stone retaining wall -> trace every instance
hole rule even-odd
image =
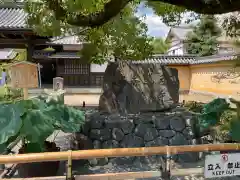
[[[114,115],[105,115],[97,112],[87,116],[87,120],[81,131],[75,135],[78,145],[75,144],[75,149],[90,149],[94,148],[97,149],[116,148],[139,147],[166,146],[164,145],[190,145],[197,144],[194,135],[194,121],[195,117],[191,113],[186,111],[182,108],[176,108],[171,111],[163,113],[153,113],[131,114],[126,116]],[[198,159],[198,153],[184,153],[186,154],[174,155],[172,158],[177,161],[182,161],[186,162],[195,161]],[[138,158],[133,157],[129,158],[125,157],[126,158],[115,158],[110,160],[120,164],[131,163]],[[146,163],[156,161],[160,157],[165,157],[164,155],[145,157],[139,158]],[[109,160],[105,158],[104,161],[106,162]],[[103,161],[99,160],[98,163]]]

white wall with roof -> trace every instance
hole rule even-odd
[[[193,28],[185,27],[172,27],[169,32],[168,37],[167,35],[167,40],[169,40],[171,44],[171,47],[168,49],[167,54],[170,55],[182,55],[186,54],[186,49],[184,44],[183,41],[186,37],[186,36],[192,29]]]
[[[171,46],[167,52],[168,55],[184,55],[186,51],[185,47],[183,43],[179,42],[180,43],[173,45],[175,46]]]
[[[108,63],[105,63],[101,65],[97,64],[91,64],[90,69],[90,71],[94,73],[94,72],[97,73],[104,73],[107,67]]]
[[[186,27],[181,26],[177,27],[172,27],[169,32],[167,37],[166,40],[169,40],[171,44],[171,47],[168,49],[167,54],[170,55],[183,55],[188,54],[186,50],[186,43],[184,43],[184,40],[186,40],[186,37],[188,33],[192,31],[192,28],[190,27]],[[240,52],[239,48],[235,48],[237,47],[233,46],[232,39],[223,35],[218,38],[219,44],[219,46],[217,54],[219,54],[236,53]]]

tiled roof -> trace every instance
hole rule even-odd
[[[213,63],[221,61],[229,61],[234,60],[240,57],[240,54],[219,54],[221,55],[217,55],[202,57],[196,57],[196,60],[190,63],[193,64],[202,64]]]
[[[78,52],[57,52],[57,53],[50,56],[48,57],[51,58],[55,58],[64,59],[62,58],[69,59],[80,59],[80,54],[79,56]]]
[[[2,6],[1,4],[0,9],[0,28],[7,29],[24,29],[28,28],[26,18],[27,20],[27,14],[21,6],[17,7],[19,6],[10,7],[12,6]],[[72,35],[74,36],[69,35],[71,36],[60,37],[56,37],[51,39],[49,43],[50,44],[56,44],[63,45],[61,44],[69,45],[73,45],[82,44],[82,41],[78,39],[80,38],[77,36]]]
[[[179,56],[163,55],[159,55],[155,56],[151,57],[153,58],[148,58],[144,60],[138,61],[131,61],[131,63],[136,64],[143,64],[147,63],[145,64],[154,63],[159,63],[163,65],[174,64],[189,64],[193,61],[195,60],[194,56]]]
[[[151,57],[144,60],[130,60],[126,61],[129,63],[136,64],[152,64],[159,63],[163,65],[187,65],[202,64],[206,64],[213,63],[221,61],[227,61],[234,60],[240,57],[240,54],[222,54],[218,55],[208,56],[203,57],[199,57],[191,55],[174,56],[172,55],[155,55]],[[55,52],[43,51],[39,50],[34,52],[34,58],[50,58],[55,59],[53,58],[66,59],[79,59],[82,57],[77,53],[79,52],[70,52],[66,51],[62,52]]]
[[[227,61],[237,59],[240,55],[236,54],[228,54],[224,55],[217,55],[201,57],[193,56],[181,56],[163,55],[153,56],[152,58],[148,58],[144,60],[138,61],[129,61],[129,63],[138,64],[140,64],[159,63],[163,65],[185,65],[204,64],[208,64],[217,62],[222,61]]]
[[[71,45],[75,45],[82,44],[82,41],[80,41],[78,36],[65,36],[67,37],[56,38],[52,38],[50,44],[58,44]]]
[[[33,53],[33,58],[38,59],[43,58],[47,58],[53,54],[55,52],[51,51],[47,51],[39,50],[35,50]]]
[[[18,29],[23,28],[27,28],[26,17],[27,17],[27,13],[24,12],[24,9],[20,8],[8,8],[0,7],[0,28],[16,28]]]
[[[16,52],[12,49],[0,49],[0,60],[11,60],[17,56],[17,52]]]
[[[192,29],[193,28],[189,27],[185,26],[187,27],[183,26],[184,27],[180,26],[178,27],[172,27],[169,32],[170,33],[175,35],[181,40],[185,40],[188,33],[192,31]]]

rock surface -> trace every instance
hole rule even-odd
[[[170,68],[156,64],[135,64],[123,62],[119,62],[117,63],[110,63],[107,67],[105,72],[104,77],[103,87],[104,91],[100,98],[99,103],[99,110],[102,112],[114,113],[118,112],[125,113],[136,113],[146,111],[157,111],[170,108],[174,106],[179,100],[179,86],[178,73],[176,69]]]
[[[172,145],[191,145],[196,144],[196,141],[194,131],[191,125],[195,119],[195,115],[188,113],[184,110],[174,112],[170,111],[163,113],[146,113],[122,115],[115,114],[107,115],[104,113],[97,112],[87,117],[88,127],[86,125],[87,131],[83,128],[79,135],[75,135],[75,140],[80,139],[79,143],[81,148],[83,143],[95,149],[121,148],[142,147],[148,147]],[[171,158],[176,161],[191,162],[198,160],[198,153],[184,153],[186,154],[175,155]],[[123,157],[119,158],[108,158],[108,162],[123,164],[128,162],[132,163],[139,158],[131,157]],[[166,157],[163,155],[156,155],[158,156],[141,157],[141,161],[148,162],[153,162]],[[106,159],[97,159],[97,165],[106,163]],[[91,160],[91,165],[96,165],[96,161]]]

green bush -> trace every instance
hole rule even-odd
[[[220,121],[218,125],[213,129],[215,134],[216,140],[220,142],[225,142],[229,140],[231,140],[230,134],[229,133],[231,130],[231,123],[234,119],[234,118],[236,115],[236,113],[230,110],[225,110],[227,111],[224,111],[220,118]]]
[[[188,101],[190,102],[186,102],[184,105],[184,107],[188,109],[190,111],[197,113],[201,113],[203,109],[203,105],[205,105],[203,103],[192,101]]]
[[[190,101],[184,104],[184,107],[188,109],[188,110],[196,113],[200,113],[200,116],[198,117],[199,121],[199,125],[201,126],[201,129],[206,129],[211,128],[211,133],[214,137],[215,140],[219,142],[225,142],[232,139],[230,136],[230,132],[232,131],[231,126],[231,124],[234,120],[236,116],[236,112],[229,109],[227,104],[224,99],[214,99],[214,100],[207,104],[202,103],[193,101]]]
[[[0,87],[0,101],[9,101],[14,100],[20,98],[24,97],[23,96],[23,90],[20,88],[11,88],[10,86],[6,85],[2,86],[4,87]]]

